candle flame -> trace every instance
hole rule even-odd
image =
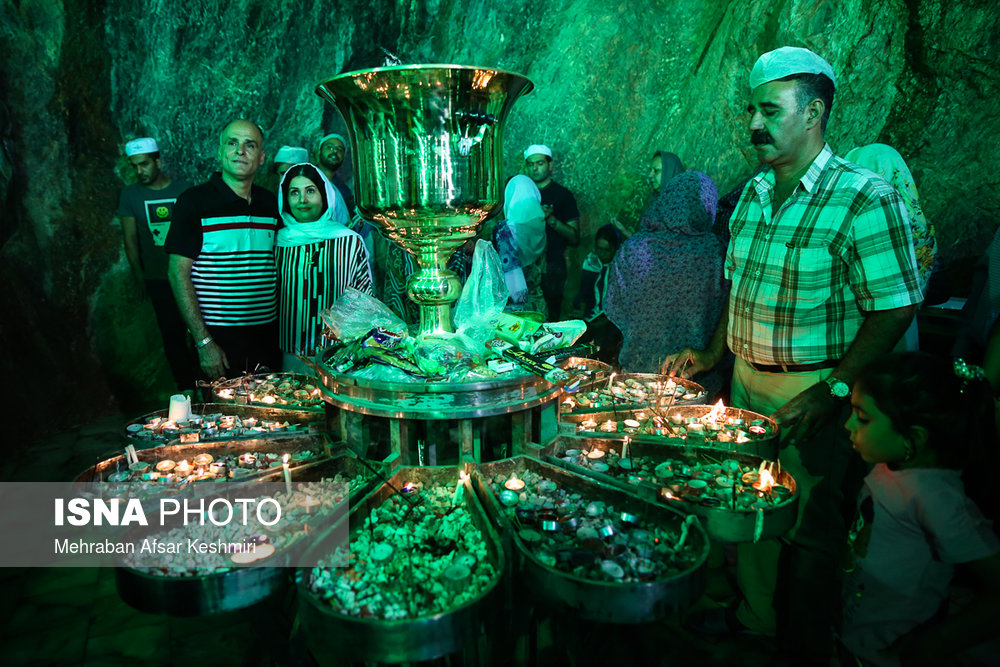
[[[776,482],[770,471],[765,468],[760,472],[759,489],[762,492],[769,492]]]
[[[283,464],[287,464],[289,460],[289,454],[287,453],[285,453],[282,458],[282,460]]]
[[[460,482],[464,482],[469,479],[469,475],[463,470],[464,471],[460,471],[460,475],[459,480]]]
[[[724,418],[726,410],[726,407],[721,398],[713,407],[711,411],[703,418],[703,421],[715,423]]]
[[[412,482],[408,482],[404,484],[403,489],[405,491],[410,491],[414,489],[416,485]]]

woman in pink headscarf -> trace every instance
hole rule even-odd
[[[624,243],[612,265],[607,294],[606,315],[622,332],[624,340],[619,360],[625,372],[657,373],[664,357],[685,347],[700,349],[709,342],[721,314],[727,289],[723,275],[724,247],[712,230],[718,198],[716,186],[708,176],[700,172],[688,171],[660,183],[660,193],[640,220],[640,230]],[[712,391],[722,387],[718,377],[696,379]]]

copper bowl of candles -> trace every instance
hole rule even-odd
[[[211,524],[179,527],[168,521],[162,528],[156,520],[149,526],[129,530],[126,541],[138,543],[145,539],[165,544],[179,540],[198,539],[209,544],[223,535],[237,535],[248,544],[255,545],[251,552],[236,552],[232,554],[207,554],[194,558],[182,551],[177,555],[149,554],[129,555],[116,570],[116,584],[119,595],[130,606],[147,613],[175,616],[197,616],[236,610],[256,604],[285,590],[291,579],[292,570],[286,567],[288,552],[307,541],[310,525],[316,531],[343,514],[346,505],[363,496],[370,488],[374,478],[367,468],[341,451],[338,455],[308,462],[295,469],[291,479],[295,484],[291,491],[272,496],[282,504],[284,515],[294,520],[295,531],[276,533],[266,527],[252,525],[220,528]],[[260,476],[256,481],[281,483],[283,475],[280,463],[278,468]],[[219,485],[212,484],[205,487],[219,493]],[[339,495],[346,484],[347,498]]]
[[[633,439],[612,440],[601,438],[559,437],[543,450],[544,460],[622,489],[648,501],[663,503],[683,513],[699,515],[709,536],[714,540],[726,542],[741,542],[780,537],[793,527],[797,517],[799,497],[795,480],[775,462],[741,452],[721,452]]]
[[[470,486],[468,475],[453,467],[404,467],[358,502],[345,519],[351,527],[350,546],[319,540],[311,549],[325,566],[304,569],[299,586],[299,608],[302,625],[310,650],[322,664],[346,658],[368,662],[418,662],[448,655],[479,641],[482,626],[491,627],[499,605],[499,583],[505,568],[505,557],[499,536]]]
[[[562,419],[575,421],[586,420],[592,413],[642,411],[663,411],[672,406],[702,403],[706,399],[707,393],[704,387],[688,379],[657,374],[623,373],[612,373],[599,382],[593,383],[589,388],[580,390],[561,403]]]
[[[216,402],[264,406],[311,411],[324,411],[324,402],[320,388],[321,383],[317,377],[294,373],[271,373],[241,376],[237,378],[220,380],[210,386]]]
[[[656,620],[689,607],[703,591],[703,566],[708,556],[709,540],[697,517],[686,517],[672,508],[647,502],[619,488],[531,457],[523,456],[480,465],[473,474],[474,482],[487,510],[510,535],[520,564],[521,587],[542,603],[564,613],[576,613],[582,620],[616,623],[642,623]],[[519,494],[516,507],[500,501],[498,497],[509,490]]]
[[[156,411],[133,420],[124,426],[123,435],[137,446],[153,446],[176,440],[183,443],[214,442],[244,438],[256,438],[274,435],[280,436],[295,433],[315,433],[326,423],[323,411],[228,403],[193,404],[191,414],[185,419],[179,421],[170,419],[168,409]]]
[[[779,442],[779,427],[774,420],[752,411],[725,406],[720,401],[714,405],[692,405],[674,406],[666,410],[640,410],[609,412],[596,412],[586,415],[561,415],[564,425],[559,431],[564,435],[575,435],[587,438],[598,437],[618,440],[627,437],[634,441],[667,444],[681,444],[685,446],[716,450],[734,451],[773,460],[777,458]]]

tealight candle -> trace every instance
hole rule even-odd
[[[516,492],[521,491],[525,486],[525,482],[521,479],[518,478],[516,474],[513,474],[505,483],[504,485],[506,489]]]
[[[591,431],[597,428],[597,424],[595,420],[591,419],[587,419],[580,423],[584,430]]]
[[[606,454],[605,451],[597,448],[594,448],[587,453],[587,458],[591,459],[591,460],[603,458]]]
[[[257,462],[257,457],[250,453],[244,453],[239,456],[239,463],[244,466],[252,466]]]
[[[202,453],[204,454],[199,454],[194,457],[193,461],[195,465],[203,467],[211,464],[214,459],[213,455],[206,453]]]
[[[191,464],[188,461],[184,460],[178,463],[174,469],[174,473],[179,477],[185,477],[190,474],[193,468]]]
[[[613,432],[617,431],[617,423],[611,420],[608,420],[601,425],[600,430],[603,432]]]

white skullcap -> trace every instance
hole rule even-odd
[[[545,155],[551,158],[553,154],[550,148],[544,145],[530,145],[524,152],[524,158],[527,159],[530,155],[541,154]]]
[[[797,47],[784,46],[759,56],[750,74],[749,81],[751,90],[763,84],[795,74],[823,74],[830,78],[836,88],[836,83],[832,67],[828,62],[808,49]]]
[[[309,161],[308,151],[304,148],[284,145],[277,152],[274,158],[274,163],[289,163],[293,164],[306,163]]]
[[[146,154],[158,152],[159,150],[157,143],[153,138],[146,137],[142,138],[138,138],[128,142],[125,147],[126,156],[131,156],[141,154]]]
[[[345,148],[345,154],[348,149],[349,145],[346,139],[342,135],[335,133],[330,133],[319,140],[317,147],[318,149],[322,149],[322,147],[330,138],[335,138],[341,141]]]

